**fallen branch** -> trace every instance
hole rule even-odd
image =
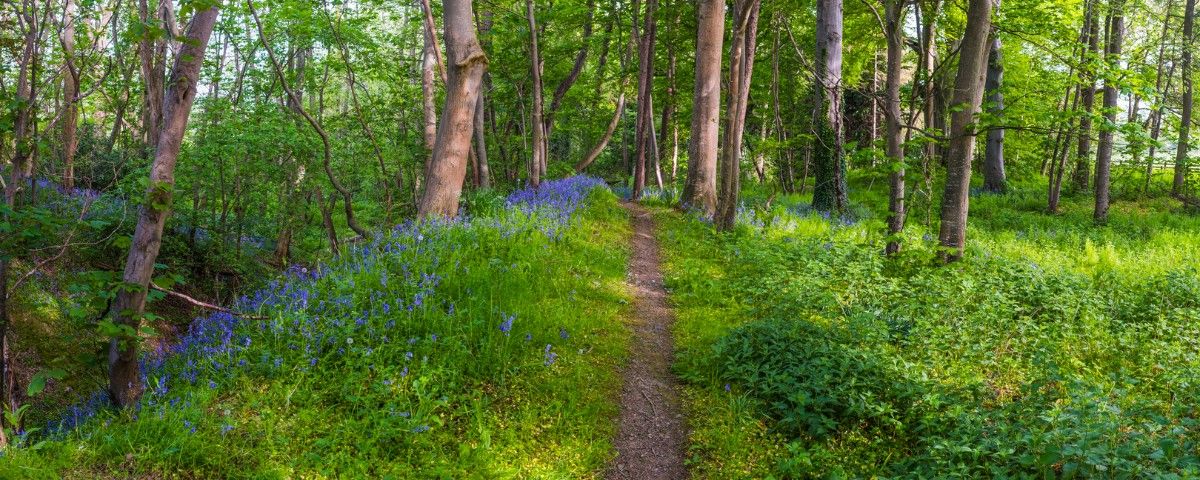
[[[224,307],[201,301],[190,296],[163,288],[151,282],[149,286],[153,290],[161,292],[167,295],[184,301],[196,307],[228,314],[248,319],[253,319],[258,320],[268,318],[264,316],[256,316],[239,313]]]

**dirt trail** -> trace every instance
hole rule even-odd
[[[677,395],[677,381],[670,369],[673,359],[671,328],[674,318],[663,284],[655,226],[650,213],[636,204],[626,203],[625,207],[631,214],[634,227],[628,281],[634,292],[634,314],[630,322],[634,332],[630,362],[623,371],[624,383],[621,395],[621,412],[615,446],[618,452],[605,477],[611,480],[637,480],[680,479],[688,477],[684,462],[686,430]]]

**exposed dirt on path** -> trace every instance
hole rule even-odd
[[[630,361],[623,371],[624,384],[620,398],[621,412],[615,445],[618,454],[609,467],[606,478],[610,480],[636,480],[681,479],[688,477],[684,462],[685,441],[687,437],[685,423],[679,404],[677,382],[671,370],[673,351],[671,328],[674,318],[663,284],[655,226],[650,213],[637,204],[625,203],[625,207],[631,214],[634,227],[628,281],[634,292],[634,313],[630,323],[634,333]]]

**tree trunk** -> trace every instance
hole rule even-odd
[[[989,192],[996,193],[1004,193],[1007,189],[1004,154],[1004,144],[1005,130],[1002,124],[988,129],[986,141],[984,167],[984,189]],[[988,60],[985,90],[987,91],[989,108],[993,121],[1002,122],[1004,111],[1004,96],[1002,91],[1004,70],[999,31],[993,26],[991,34],[991,42]],[[995,0],[994,15],[999,15],[1001,0]]]
[[[422,52],[422,107],[424,123],[423,135],[425,146],[431,155],[434,148],[438,132],[438,117],[436,105],[436,69],[438,64],[439,46],[436,40],[435,27],[432,23],[432,15],[427,13],[423,25],[423,32],[424,46]],[[428,167],[431,156],[426,156],[426,169]]]
[[[727,113],[725,129],[725,142],[722,146],[719,177],[718,205],[714,223],[718,230],[727,231],[734,229],[740,189],[740,167],[746,116],[756,48],[757,27],[761,0],[735,0],[731,11],[734,22],[731,36],[729,90],[727,94]]]
[[[1107,222],[1110,199],[1110,186],[1111,164],[1116,124],[1116,112],[1119,92],[1113,79],[1106,77],[1104,84],[1103,107],[1106,125],[1100,129],[1095,172],[1095,200],[1094,219],[1096,223],[1103,224]],[[1124,29],[1124,20],[1123,16],[1124,0],[1112,0],[1105,60],[1114,71],[1119,67]]]
[[[640,199],[646,182],[647,166],[654,147],[652,130],[655,115],[652,102],[655,43],[656,39],[656,18],[657,0],[647,0],[643,31],[634,33],[639,43],[638,93],[637,100],[638,111],[636,116],[634,182],[631,199],[636,200]]]
[[[157,39],[145,34],[139,42],[139,57],[144,86],[143,103],[143,131],[146,143],[152,145],[156,144],[160,137],[163,119],[163,101],[164,87],[163,82],[166,42],[162,38]],[[162,17],[152,18],[147,0],[139,0],[138,7],[139,18],[144,25],[165,24]],[[165,9],[159,8],[155,13],[160,13]]]
[[[844,147],[844,127],[842,119],[842,75],[843,5],[842,0],[817,0],[816,52],[814,85],[816,85],[815,106],[816,115],[814,127],[814,143],[815,184],[812,205],[815,210],[844,212],[849,205],[846,176],[846,165]]]
[[[887,161],[894,164],[891,169],[889,197],[887,254],[891,255],[897,253],[900,247],[900,235],[904,228],[906,217],[905,194],[905,162],[901,132],[900,94],[902,69],[904,33],[905,0],[885,0],[885,35],[887,43],[884,106],[885,136]]]
[[[542,68],[538,42],[538,31],[536,22],[534,0],[526,0],[527,17],[530,33],[531,79],[533,84],[532,99],[532,118],[531,125],[533,146],[529,174],[530,183],[535,189],[539,187],[542,170],[542,166],[546,152],[545,125],[543,119],[543,94],[541,74]]]
[[[1081,115],[1076,162],[1072,178],[1074,188],[1081,191],[1089,186],[1091,170],[1090,165],[1093,120],[1092,115],[1094,110],[1096,83],[1096,76],[1094,68],[1085,64],[1080,73],[1084,78],[1081,95]],[[1086,44],[1088,45],[1088,59],[1098,58],[1099,48],[1099,10],[1097,5],[1099,0],[1094,0]]]
[[[63,90],[64,112],[62,117],[63,169],[62,185],[67,189],[74,188],[74,161],[78,146],[78,140],[76,134],[77,129],[79,82],[79,72],[74,62],[76,4],[74,0],[66,0],[64,27],[61,34],[65,69]]]
[[[990,14],[992,6],[990,0],[969,0],[966,25],[960,50],[959,65],[951,100],[952,112],[946,161],[947,175],[941,210],[941,221],[939,240],[942,247],[939,257],[946,263],[960,259],[963,253],[968,215],[971,166],[975,144],[976,133],[973,129],[979,113],[983,95],[989,46],[988,39],[991,22]]]
[[[470,149],[474,126],[475,110],[481,88],[483,75],[487,67],[487,59],[478,41],[473,24],[472,2],[468,0],[445,0],[443,9],[444,36],[449,60],[448,79],[442,120],[429,166],[426,172],[426,186],[418,210],[419,216],[423,218],[434,216],[452,217],[456,215],[466,169],[467,156]]]
[[[716,211],[717,160],[719,144],[719,135],[721,80],[725,17],[725,0],[699,0],[695,70],[696,74],[692,118],[690,134],[687,178],[681,201],[683,207],[697,209],[706,216],[712,217]]]
[[[218,5],[195,13],[187,29],[186,38],[177,57],[170,81],[170,90],[166,98],[161,135],[158,140],[151,171],[146,203],[142,206],[124,270],[123,281],[128,287],[119,290],[113,308],[118,324],[127,329],[124,338],[114,338],[110,345],[109,360],[109,391],[115,405],[129,407],[137,403],[143,390],[137,351],[137,336],[145,306],[147,291],[161,245],[163,229],[170,209],[174,185],[174,172],[191,108],[197,92],[196,87],[206,48],[218,14]]]
[[[595,0],[587,0],[588,11],[587,16],[582,28],[581,50],[576,54],[572,68],[568,75],[557,85],[548,109],[544,115],[545,135],[548,141],[552,131],[554,118],[565,96],[578,79],[582,72],[589,52],[590,40],[593,33],[593,21],[595,10]]]
[[[626,96],[623,91],[619,97],[613,117],[600,141],[575,167],[576,173],[581,173],[596,160],[608,145],[622,117],[625,108]]]
[[[1195,5],[1196,0],[1186,0],[1185,7],[1183,34],[1183,42],[1181,56],[1181,76],[1183,88],[1181,121],[1179,131],[1172,191],[1173,195],[1182,195],[1188,170],[1188,157],[1190,150],[1190,131],[1193,109],[1192,52]]]

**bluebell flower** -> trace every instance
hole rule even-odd
[[[560,338],[564,339],[564,340],[569,338],[569,336],[568,332],[565,328],[561,327],[560,326],[560,330],[559,334]]]
[[[499,327],[500,331],[506,335],[504,336],[509,336],[516,316],[508,315],[510,316],[505,316]]]

